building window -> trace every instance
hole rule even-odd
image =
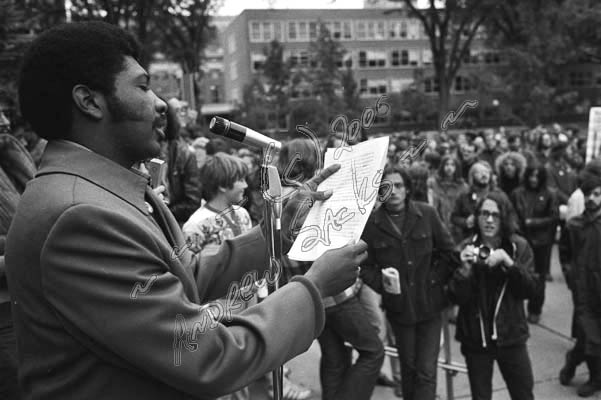
[[[406,50],[393,50],[391,56],[391,65],[394,66],[409,65],[409,52]]]
[[[420,34],[422,30],[422,25],[420,21],[418,20],[410,20],[408,24],[407,35],[408,39],[420,39]]]
[[[424,80],[424,92],[428,93],[432,93],[439,92],[439,83],[438,79],[430,78],[428,78]]]
[[[419,62],[419,54],[417,50],[411,49],[413,50],[395,50],[391,52],[391,66],[417,66]]]
[[[407,23],[406,19],[401,21],[390,21],[389,32],[389,34],[390,38],[394,39],[399,38],[406,38],[407,36]]]
[[[337,63],[338,68],[352,68],[353,64],[352,52],[346,52],[342,57]]]
[[[339,40],[348,40],[352,39],[351,28],[351,21],[329,21],[324,24],[330,32],[332,38]]]
[[[305,67],[309,65],[309,52],[306,50],[290,50],[288,59],[290,63],[291,67]]]
[[[381,68],[386,66],[386,61],[387,55],[385,51],[359,51],[359,68]]]
[[[289,22],[288,25],[288,39],[293,41],[297,39],[296,23],[294,22]]]
[[[251,28],[250,41],[252,42],[256,42],[261,41],[261,24],[258,22],[251,22]]]
[[[367,23],[363,21],[357,21],[356,26],[356,38],[359,40],[363,40],[367,38]]]
[[[382,80],[360,79],[360,86],[359,90],[361,95],[378,95],[387,93],[387,84],[386,80]]]
[[[460,92],[467,91],[471,90],[471,84],[469,79],[465,77],[461,76],[456,76],[455,81],[454,90]]]
[[[313,40],[317,38],[318,28],[317,22],[301,21],[288,21],[288,39],[291,41],[308,41]]]
[[[357,21],[356,25],[357,29],[357,39],[362,40],[381,40],[386,38],[386,21]]]
[[[432,51],[429,49],[423,49],[422,52],[422,61],[424,65],[430,65],[432,62]]]
[[[266,22],[250,21],[250,42],[270,42],[275,39],[281,41],[282,38],[280,22]]]
[[[253,72],[256,72],[262,70],[265,62],[266,61],[266,57],[264,54],[260,53],[251,53],[251,68]]]

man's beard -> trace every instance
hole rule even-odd
[[[601,203],[599,204],[598,204],[590,200],[585,202],[585,206],[586,210],[590,213],[594,213],[600,209],[601,207]]]

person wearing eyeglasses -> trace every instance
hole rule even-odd
[[[474,400],[492,399],[492,380],[493,366],[495,359],[506,383],[511,399],[527,400],[532,399],[534,382],[531,362],[526,345],[529,334],[523,302],[534,295],[536,286],[533,253],[526,239],[514,233],[514,225],[511,215],[503,198],[499,192],[490,192],[477,203],[475,212],[476,224],[476,234],[460,243],[461,267],[455,271],[448,285],[448,293],[451,300],[459,306],[456,328],[456,338],[461,344],[461,351],[465,357],[472,396]]]
[[[397,166],[385,168],[380,187],[379,200],[384,204],[371,214],[361,238],[368,244],[368,258],[361,268],[363,282],[382,295],[383,306],[395,336],[398,354],[401,365],[401,384],[403,400],[434,400],[436,396],[437,361],[440,345],[440,335],[442,323],[441,312],[448,303],[444,288],[454,270],[459,267],[459,261],[455,252],[453,239],[434,208],[426,203],[412,200],[413,192],[412,181],[407,171]]]

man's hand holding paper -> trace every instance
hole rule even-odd
[[[332,195],[322,202],[313,203],[305,220],[288,255],[290,259],[301,261],[314,261],[326,251],[339,248],[350,242],[355,242],[359,239],[376,200],[388,149],[388,137],[383,137],[351,146],[345,147],[345,151],[336,153],[335,149],[328,149],[325,156],[325,171],[333,165],[341,164],[340,170],[328,179],[324,179],[319,186],[320,191],[332,191]],[[307,200],[305,209],[312,203]]]

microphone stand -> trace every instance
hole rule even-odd
[[[282,209],[282,189],[279,174],[276,167],[268,164],[272,161],[271,153],[275,147],[270,145],[265,151],[261,168],[261,179],[264,202],[264,221],[267,233],[267,242],[269,254],[269,265],[270,279],[274,284],[268,284],[268,293],[270,294],[279,289],[279,282],[282,271],[281,263],[282,257],[281,221]],[[281,400],[283,397],[283,365],[273,370],[273,400]]]

